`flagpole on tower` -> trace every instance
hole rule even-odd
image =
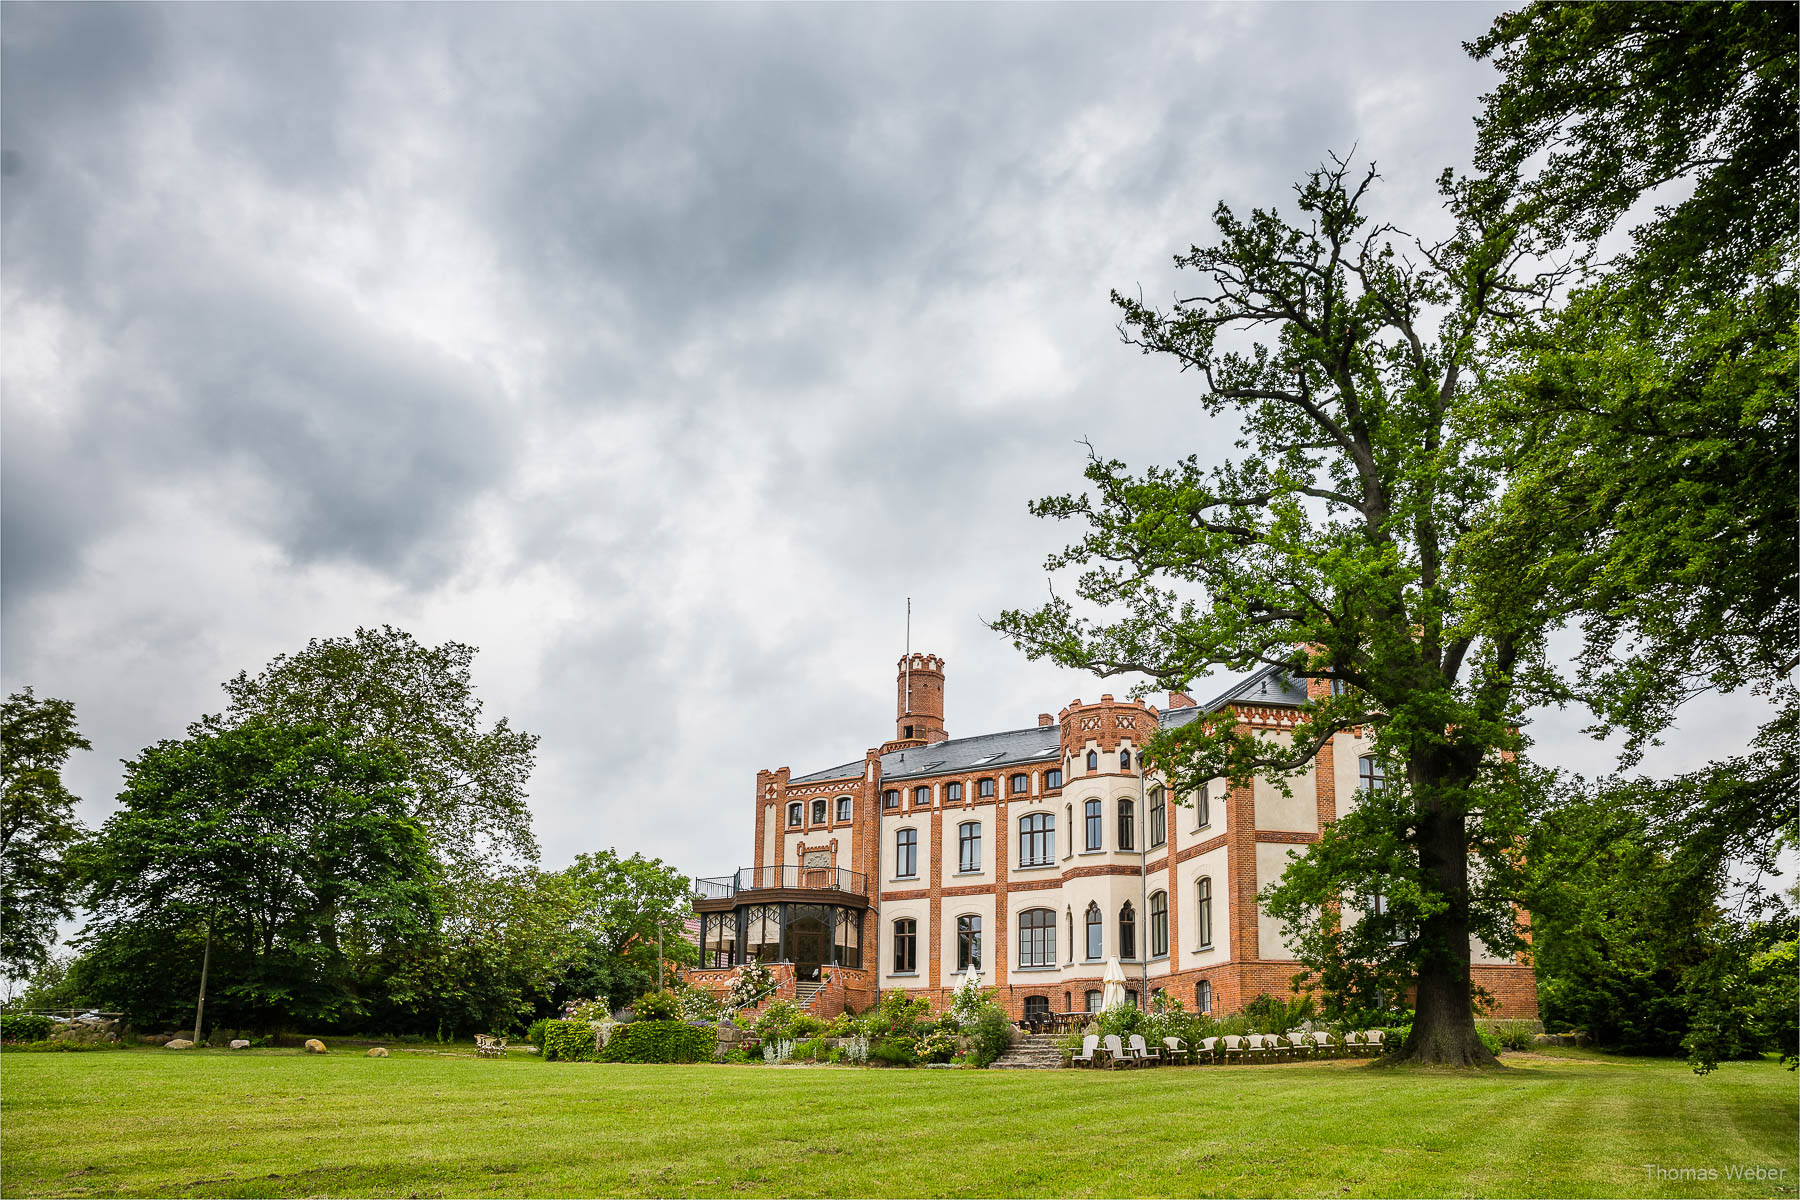
[[[911,715],[910,676],[910,624],[911,604],[909,595],[906,599],[905,648],[905,659],[906,663],[905,680],[905,715]]]

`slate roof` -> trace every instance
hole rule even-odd
[[[1060,728],[1055,724],[955,739],[883,754],[881,768],[883,781],[965,772],[986,767],[997,767],[1053,760],[1059,748]],[[1207,704],[1161,712],[1162,727],[1176,727],[1192,721],[1199,713],[1214,711],[1235,700],[1255,703],[1298,707],[1306,702],[1305,684],[1291,678],[1279,667],[1269,666],[1254,673]],[[860,760],[789,779],[791,784],[860,777],[865,763]]]

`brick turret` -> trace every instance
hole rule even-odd
[[[915,653],[899,660],[896,683],[897,691],[897,715],[895,741],[911,745],[933,744],[949,740],[944,725],[944,661],[933,654]]]

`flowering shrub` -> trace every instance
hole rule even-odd
[[[633,1005],[633,1015],[637,1021],[656,1021],[673,1020],[677,1018],[678,1008],[676,997],[666,992],[649,992],[640,997]]]
[[[715,1022],[720,1016],[720,1004],[706,990],[682,984],[671,992],[675,998],[680,1019],[689,1022]]]
[[[916,1054],[922,1062],[946,1062],[956,1053],[957,1041],[955,1033],[939,1028],[928,1033],[919,1039],[916,1045]]]
[[[759,962],[751,962],[741,968],[727,992],[724,1003],[726,1009],[733,1009],[752,1004],[775,986],[774,978],[768,967]]]
[[[611,1009],[609,1003],[603,998],[569,1000],[565,1003],[563,1011],[565,1020],[569,1020],[596,1024],[611,1019]]]

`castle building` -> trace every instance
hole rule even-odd
[[[1261,670],[1204,705],[1172,692],[1166,709],[1104,695],[1088,704],[1077,699],[1028,728],[954,739],[945,731],[945,663],[933,654],[910,654],[898,664],[895,737],[850,763],[796,776],[785,767],[756,775],[754,862],[731,876],[695,881],[702,961],[689,982],[721,990],[747,961],[768,964],[784,995],[805,999],[821,1015],[864,1009],[894,989],[925,997],[940,1009],[967,972],[976,969],[1015,1018],[1098,1010],[1107,960],[1120,959],[1135,1001],[1164,990],[1192,1011],[1229,1014],[1264,992],[1286,997],[1298,967],[1275,920],[1259,912],[1255,896],[1365,790],[1384,782],[1361,731],[1339,732],[1284,792],[1260,777],[1247,787],[1216,780],[1180,803],[1138,757],[1151,733],[1221,710],[1277,739],[1290,735],[1308,692],[1276,667]],[[1496,958],[1475,943],[1474,979],[1494,999],[1493,1016],[1535,1017],[1537,1009],[1534,974],[1525,961]]]

